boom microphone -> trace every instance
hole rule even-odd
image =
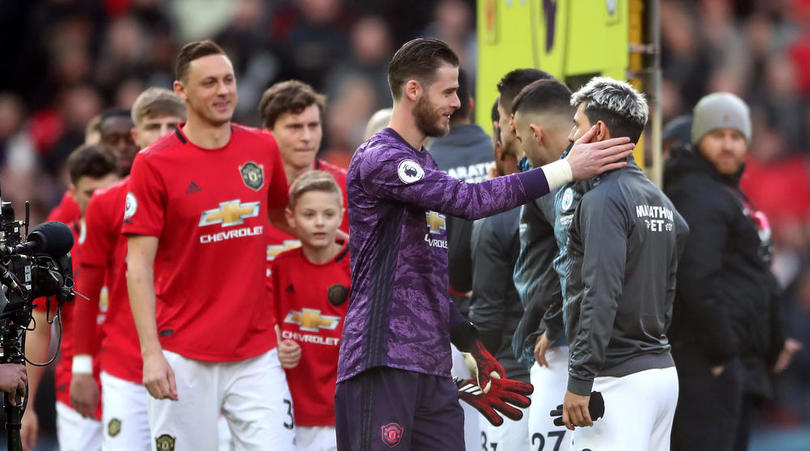
[[[40,224],[31,231],[27,237],[27,242],[19,245],[15,249],[18,253],[33,254],[46,254],[52,257],[57,258],[67,254],[73,246],[74,243],[73,234],[68,226],[58,221],[51,221]]]

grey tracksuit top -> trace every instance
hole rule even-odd
[[[666,333],[671,321],[678,261],[688,233],[688,226],[667,197],[644,174],[630,158],[625,168],[602,175],[599,184],[585,194],[574,212],[568,235],[568,256],[571,260],[568,272],[564,309],[565,327],[570,349],[568,390],[579,395],[590,395],[595,376],[622,376],[653,368],[664,368],[674,366]]]

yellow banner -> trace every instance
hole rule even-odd
[[[479,55],[476,88],[476,120],[486,131],[490,131],[490,108],[497,95],[496,85],[502,76],[513,69],[530,67],[545,70],[575,89],[595,75],[607,75],[620,80],[625,80],[628,64],[628,0],[477,0]]]

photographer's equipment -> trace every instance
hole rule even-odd
[[[55,360],[55,355],[47,362],[29,362],[25,356],[25,332],[36,327],[33,316],[34,301],[44,297],[48,313],[47,320],[49,325],[56,321],[59,330],[58,339],[61,343],[61,309],[64,303],[73,299],[73,281],[71,256],[69,252],[73,245],[73,235],[69,227],[59,222],[48,222],[41,224],[28,233],[29,217],[29,202],[25,204],[25,217],[24,221],[16,220],[12,204],[0,200],[0,298],[0,364],[22,364],[26,362],[38,366],[46,366]],[[6,414],[7,446],[10,451],[22,450],[20,438],[21,419],[27,403],[28,396],[27,387],[24,399],[16,399],[16,405],[11,405],[8,393],[4,398],[4,409]],[[57,301],[55,313],[50,318],[51,296]],[[27,237],[23,241],[23,228]]]

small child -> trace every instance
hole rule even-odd
[[[279,357],[286,374],[294,405],[296,446],[298,451],[323,451],[336,450],[334,403],[339,347],[344,317],[347,311],[350,281],[350,263],[347,242],[336,242],[336,232],[341,223],[344,212],[341,190],[332,175],[322,171],[311,171],[299,177],[290,188],[290,202],[286,212],[289,223],[301,241],[302,246],[279,254],[273,262],[272,274],[277,317],[280,330]]]

